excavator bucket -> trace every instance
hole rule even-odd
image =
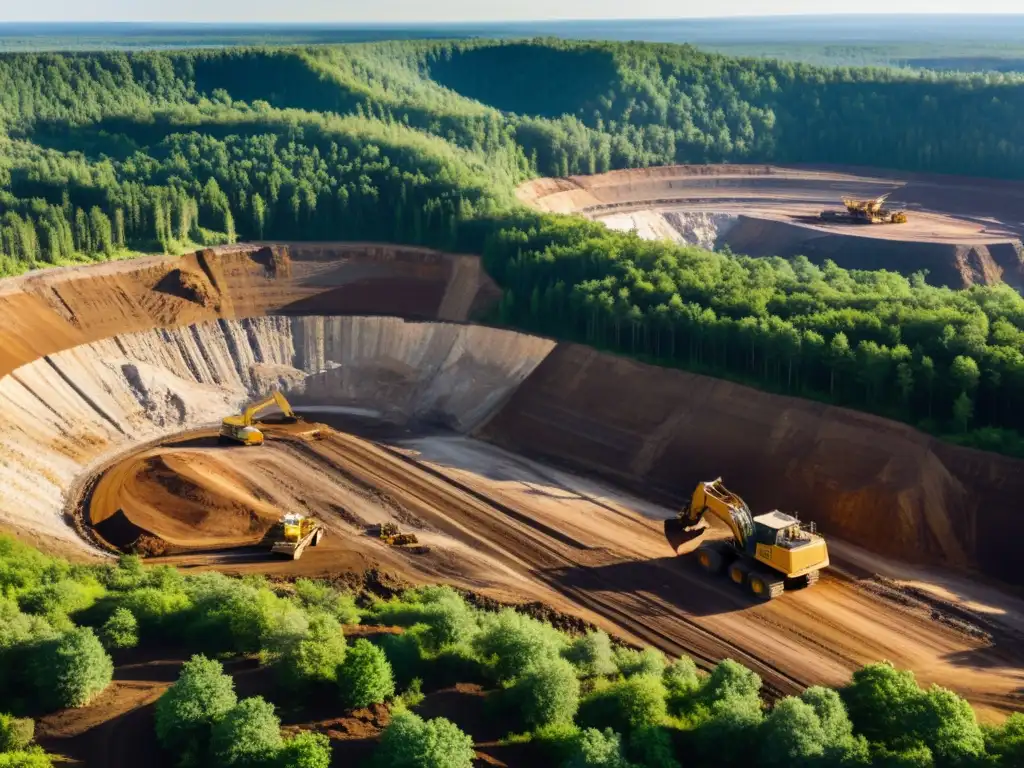
[[[709,527],[708,523],[702,519],[694,525],[686,525],[680,517],[664,520],[664,532],[667,540],[674,552],[678,552],[701,537]]]

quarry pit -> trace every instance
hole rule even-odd
[[[0,528],[47,550],[82,558],[135,547],[173,563],[232,571],[325,576],[375,569],[413,581],[446,581],[504,600],[536,600],[672,654],[689,653],[706,666],[732,656],[761,674],[772,692],[785,694],[814,683],[842,684],[857,665],[884,658],[965,695],[986,718],[1021,707],[1023,607],[998,581],[1020,584],[1009,543],[1023,532],[1014,507],[1023,483],[1020,462],[943,444],[904,425],[837,408],[758,392],[735,384],[648,366],[570,344],[468,323],[499,294],[476,258],[400,246],[299,243],[227,247],[178,258],[155,258],[33,274],[2,283],[0,300],[10,321],[0,332],[0,440]],[[797,509],[829,535],[835,567],[815,589],[758,605],[727,583],[710,581],[668,546],[661,527],[697,480],[725,476],[755,508]],[[305,443],[271,427],[263,448],[222,447],[214,440],[218,420],[274,387],[281,387],[299,412],[327,426],[325,440]],[[268,559],[255,546],[281,509],[300,509],[324,520],[329,536],[297,562]],[[368,531],[389,519],[418,534],[427,551],[408,553],[385,547]]]

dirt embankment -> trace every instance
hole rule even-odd
[[[707,247],[711,244],[754,256],[806,256],[817,264],[829,260],[849,269],[888,269],[907,274],[926,269],[931,283],[957,287],[1004,282],[1024,290],[1024,224],[1006,198],[1024,202],[1024,183],[1013,186],[947,177],[902,177],[862,169],[860,173],[765,166],[678,166],[613,172],[599,175],[529,181],[517,190],[520,200],[543,211],[584,214],[618,229],[636,229],[643,238],[686,241]],[[821,223],[817,215],[824,208],[841,208],[841,196],[869,199],[888,192],[892,205],[907,210],[911,219],[905,225],[865,226]],[[731,216],[735,221],[710,244],[692,237],[673,220],[679,216]]]
[[[679,504],[698,482],[721,476],[759,512],[779,508],[818,522],[826,532],[886,555],[978,569],[1011,583],[1024,584],[1009,543],[1024,538],[1024,517],[1018,514],[1019,491],[1024,491],[1024,463],[941,443],[905,425],[849,410],[764,393],[724,381],[645,365],[573,345],[560,345],[481,431],[484,437],[511,449],[603,475],[661,501]]]

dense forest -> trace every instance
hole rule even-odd
[[[367,239],[414,243],[481,253],[506,294],[490,320],[772,390],[878,412],[973,445],[1024,456],[1024,301],[1006,286],[953,291],[928,285],[924,277],[813,266],[806,260],[759,259],[641,240],[586,221],[525,211],[515,205],[514,186],[532,175],[598,171],[668,162],[741,161],[852,162],[909,169],[1024,178],[1024,78],[1016,75],[945,75],[870,69],[835,69],[721,57],[681,46],[539,42],[399,42],[329,47],[138,53],[8,55],[0,57],[0,273],[245,239]]]
[[[866,768],[873,765],[906,768],[1010,768],[1024,761],[1024,715],[1014,714],[998,727],[980,727],[968,702],[946,688],[920,688],[912,674],[883,663],[862,667],[842,689],[815,687],[765,706],[759,676],[730,659],[703,671],[688,657],[670,659],[654,649],[639,650],[615,644],[607,634],[594,630],[569,634],[511,608],[480,609],[446,586],[412,588],[390,598],[340,591],[323,582],[272,583],[260,576],[233,578],[217,573],[183,573],[166,566],[144,567],[137,557],[124,557],[116,564],[72,565],[0,536],[0,767],[51,768],[51,757],[34,741],[36,720],[58,709],[83,707],[99,699],[121,665],[130,677],[142,650],[160,659],[170,644],[193,656],[185,663],[160,662],[177,675],[155,703],[151,735],[167,762],[183,768],[315,768],[358,764],[394,768],[470,768],[474,761],[474,736],[446,717],[424,717],[420,706],[435,694],[450,699],[454,684],[473,684],[485,693],[472,705],[508,732],[496,747],[517,750],[522,764],[587,768],[728,768]],[[369,707],[388,713],[371,760],[353,760],[337,714]],[[251,695],[240,697],[234,675],[255,663],[266,673],[256,692],[252,673],[239,675]],[[293,723],[308,723],[316,711],[332,713],[325,726],[281,729],[281,712]],[[131,760],[130,746],[118,754]]]

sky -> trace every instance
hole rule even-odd
[[[0,21],[91,21],[300,22],[425,22],[539,20],[556,19],[674,18],[842,12],[850,12],[850,6],[823,3],[819,0],[722,0],[713,4],[702,0],[519,0],[287,0],[159,0],[4,0],[0,0]],[[1019,0],[902,0],[887,7],[871,7],[870,12],[929,13],[1018,13],[1023,9]]]

